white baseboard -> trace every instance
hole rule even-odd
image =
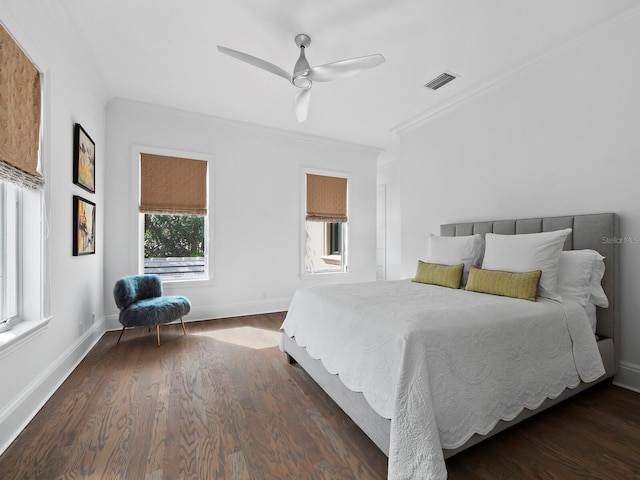
[[[613,380],[613,384],[635,391],[640,393],[640,365],[620,361],[618,372]]]
[[[2,454],[22,431],[91,349],[104,333],[104,321],[99,321],[94,324],[55,361],[51,364],[20,393],[10,403],[0,410],[0,454]]]
[[[219,304],[192,308],[188,316],[184,318],[185,322],[225,318],[267,313],[286,311],[289,307],[292,298],[283,298],[279,299],[275,299],[252,302],[246,302]],[[117,314],[105,317],[106,330],[110,331],[122,329],[122,325],[119,323]]]

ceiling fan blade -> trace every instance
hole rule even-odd
[[[220,52],[257,67],[282,77],[291,83],[291,75],[283,69],[269,62],[245,53],[222,46],[218,45],[217,48]]]
[[[299,123],[305,122],[307,118],[309,108],[311,87],[300,90],[296,95],[295,102],[295,112],[297,119]]]
[[[379,54],[372,55],[354,58],[330,63],[313,67],[308,72],[307,77],[313,81],[324,82],[346,77],[354,75],[379,65],[385,61],[385,58]]]

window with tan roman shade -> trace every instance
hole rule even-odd
[[[347,212],[347,179],[345,178],[311,174],[306,174],[306,221],[334,223],[345,223],[348,221]]]
[[[5,29],[0,24],[0,179],[33,189],[43,188],[44,180],[38,170],[41,111],[41,96],[40,75],[37,69]]]
[[[140,184],[141,188],[140,199],[140,212],[160,214],[207,215],[207,161],[189,159],[142,153],[140,157]]]

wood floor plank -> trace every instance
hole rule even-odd
[[[232,480],[250,480],[251,478],[248,471],[247,462],[242,452],[239,451],[228,454],[227,458],[229,465],[230,476],[228,477]]]
[[[188,479],[241,480],[385,480],[388,460],[298,365],[290,365],[273,340],[286,314],[277,313],[189,323],[185,337],[179,324],[161,328],[161,348],[156,347],[155,335],[143,329],[128,329],[119,345],[115,345],[119,332],[107,332],[8,449],[0,457],[0,479],[85,479],[94,478],[159,480]],[[640,480],[640,394],[606,384],[583,393],[446,461],[450,480],[564,480],[583,479]]]

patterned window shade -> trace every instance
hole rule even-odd
[[[41,111],[41,95],[40,76],[37,69],[5,29],[0,24],[0,179],[12,182],[22,186],[34,189],[42,188],[44,181],[38,170]]]
[[[203,215],[207,214],[207,162],[205,161],[165,156],[142,153],[140,157],[141,179],[140,212],[145,213],[168,214]]]
[[[306,177],[306,220],[320,222],[345,223],[348,221],[347,214],[347,180],[346,178],[307,174]]]

